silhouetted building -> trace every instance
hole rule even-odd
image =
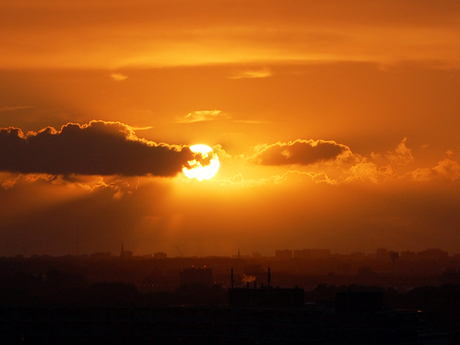
[[[232,288],[228,290],[229,304],[230,306],[251,307],[262,307],[301,308],[304,304],[304,289],[296,288],[292,289],[282,288],[271,288],[271,272],[269,267],[268,269],[266,286],[261,282],[258,289],[257,279],[255,276],[250,276],[254,280],[246,280],[246,287],[238,288]],[[231,279],[233,282],[233,270],[232,268]]]
[[[120,257],[122,260],[131,259],[133,258],[133,253],[132,251],[124,250],[122,242],[121,247]]]
[[[239,306],[240,307],[271,307],[294,308],[301,308],[304,304],[304,289],[296,288],[292,289],[282,288],[273,288],[269,287],[253,288],[248,285],[250,287],[228,289],[229,305],[233,307]]]
[[[415,252],[411,251],[404,251],[400,253],[400,259],[403,260],[412,261],[417,260],[417,254]]]
[[[167,254],[163,252],[156,252],[158,253],[154,253],[154,259],[165,259],[167,258]]]
[[[278,260],[288,260],[292,259],[292,250],[286,249],[282,250],[276,250],[275,253],[275,258]]]
[[[337,292],[335,296],[335,312],[342,312],[353,313],[357,312],[364,313],[366,312],[371,313],[381,311],[383,311],[384,307],[383,302],[383,294],[380,292],[375,292],[368,291],[364,292]]]
[[[379,260],[388,260],[390,257],[390,255],[387,249],[385,248],[379,248],[376,250],[375,257]]]
[[[235,259],[249,259],[252,257],[249,255],[241,255],[239,248],[238,251],[237,255],[233,255],[232,258]]]
[[[441,249],[433,248],[432,249],[428,249],[418,253],[418,258],[421,260],[434,260],[432,261],[440,260],[444,260],[448,259],[448,252],[442,251]]]
[[[197,284],[212,285],[214,281],[213,280],[213,273],[212,269],[204,267],[205,268],[199,268],[193,267],[191,268],[185,268],[179,272],[179,277],[180,285],[192,285]]]
[[[305,260],[306,259],[324,259],[330,257],[331,254],[329,249],[305,249],[301,250],[294,250],[294,258],[299,259]]]
[[[123,256],[122,254],[121,259],[125,259],[124,260],[128,259],[132,259],[133,257],[133,252],[128,250],[126,250],[123,252]]]
[[[99,252],[95,252],[97,253],[93,253],[90,255],[91,259],[96,260],[108,260],[112,259],[111,252],[103,252],[105,253]]]

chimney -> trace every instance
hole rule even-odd
[[[270,267],[268,267],[268,285],[267,285],[269,289],[271,282],[271,274]]]
[[[234,286],[234,277],[233,268],[231,268],[231,287],[233,290]]]

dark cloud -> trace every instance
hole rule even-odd
[[[334,141],[316,140],[295,140],[297,141],[285,143],[278,143],[261,147],[259,151],[252,159],[255,162],[262,165],[289,165],[294,164],[307,165],[323,161],[331,160],[339,157],[340,155],[348,153],[351,155],[350,149],[345,145],[339,144]]]
[[[0,128],[0,171],[24,173],[43,173],[57,175],[79,174],[84,175],[113,175],[136,176],[150,175],[159,176],[173,176],[182,170],[182,166],[188,166],[187,160],[193,160],[193,154],[188,147],[182,147],[164,144],[157,144],[137,137],[134,132],[129,126],[116,122],[92,121],[88,124],[82,125],[70,123],[63,126],[59,132],[50,126],[38,132],[31,132],[26,135],[18,128]]]

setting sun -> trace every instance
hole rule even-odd
[[[195,178],[200,181],[204,179],[211,179],[217,172],[219,170],[220,164],[218,157],[213,151],[212,148],[206,145],[198,144],[200,145],[194,145],[190,147],[192,152],[196,153],[195,159],[188,162],[192,168],[189,169],[185,167],[183,169],[184,174],[190,179]]]

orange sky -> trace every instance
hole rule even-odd
[[[175,257],[178,246],[185,255],[226,255],[257,252],[272,256],[275,249],[329,248],[334,252],[371,252],[380,247],[396,250],[422,250],[436,246],[452,253],[460,253],[460,144],[458,132],[460,125],[460,3],[456,1],[250,1],[180,0],[90,1],[5,1],[0,2],[0,198],[0,255],[89,253],[99,251],[117,253],[122,242],[137,255],[163,251]],[[211,145],[221,160],[221,169],[211,181],[187,180],[180,171],[190,155],[187,146],[199,143]]]

